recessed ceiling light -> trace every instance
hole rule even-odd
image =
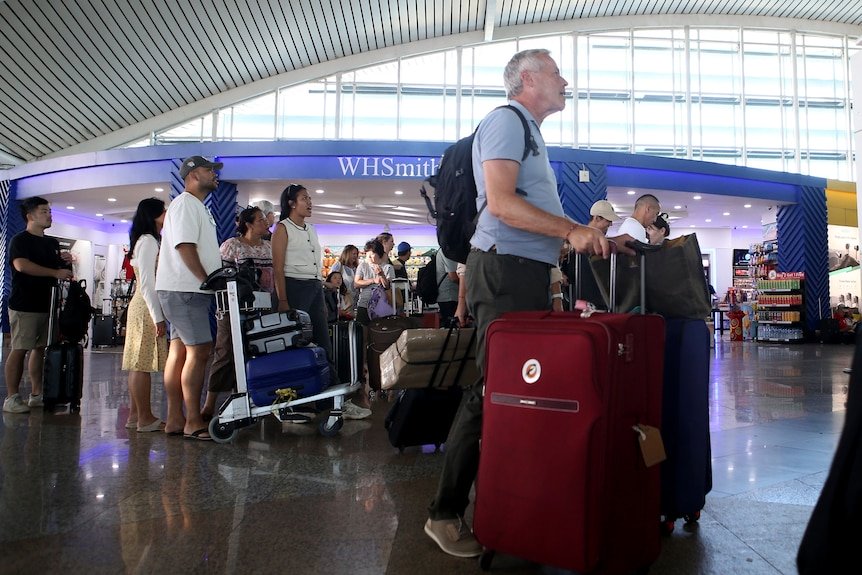
[[[103,214],[99,213],[96,213],[95,216],[98,217],[103,217]]]
[[[110,197],[106,199],[110,202],[115,202],[117,201],[116,198],[110,198]]]
[[[321,194],[325,193],[325,190],[321,189],[316,189],[314,193]]]
[[[164,189],[160,187],[156,187],[155,189],[154,187],[154,191],[158,193],[159,192],[163,192],[164,190]]]
[[[743,229],[747,229],[748,227],[747,225],[743,225],[742,227]]]
[[[127,223],[129,222],[125,219],[121,219],[120,222],[123,223]]]
[[[682,209],[682,206],[680,205],[675,205],[673,208],[673,209],[678,210]]]
[[[69,210],[73,210],[76,208],[73,206],[66,206],[66,209]]]
[[[636,192],[632,190],[629,190],[627,193],[627,195],[635,195]]]
[[[705,219],[706,224],[707,223],[711,223],[713,221],[710,219]]]
[[[742,207],[746,208],[750,208],[753,206],[750,204],[746,204]]]
[[[402,195],[403,193],[403,191],[401,190],[395,190],[394,194],[397,195]]]
[[[731,214],[728,212],[723,212],[723,216],[728,216]]]
[[[701,200],[702,198],[702,196],[698,195],[693,196],[693,199],[696,200]]]
[[[693,224],[688,227],[692,228],[695,228],[695,225]]]

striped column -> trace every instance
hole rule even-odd
[[[781,272],[790,272],[801,271],[805,273],[804,292],[804,326],[812,333],[816,329],[820,317],[830,317],[829,296],[828,265],[827,213],[825,192],[823,188],[804,186],[800,188],[798,204],[780,207],[777,215],[778,237],[779,248],[777,270]]]
[[[2,265],[0,269],[0,332],[9,334],[10,330],[8,315],[8,302],[11,292],[11,263],[8,257],[8,249],[11,238],[25,229],[25,223],[20,214],[19,203],[16,199],[16,181],[2,180],[0,184],[0,250]]]
[[[607,198],[607,172],[605,164],[588,164],[568,162],[555,162],[553,166],[557,177],[558,191],[563,207],[564,213],[578,223],[587,224],[590,219],[589,211],[594,202]],[[589,182],[579,182],[579,170],[588,170],[590,174]]]

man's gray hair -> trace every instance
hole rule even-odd
[[[267,200],[257,200],[259,201],[252,202],[251,205],[260,209],[265,216],[270,213],[274,213],[274,207],[273,203]]]
[[[523,82],[521,77],[522,71],[539,71],[544,63],[540,56],[550,56],[550,51],[546,49],[528,49],[520,52],[514,55],[507,65],[504,71],[504,85],[507,94],[507,98],[511,99],[520,94],[523,88]]]

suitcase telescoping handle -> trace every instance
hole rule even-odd
[[[640,306],[641,314],[646,314],[645,265],[645,253],[658,250],[662,246],[647,244],[636,240],[626,241],[626,246],[634,250],[640,257]],[[610,242],[611,247],[609,281],[609,311],[617,313],[616,285],[617,275],[617,252],[615,242]],[[575,260],[573,268],[574,288],[570,285],[570,290],[574,289],[574,294],[570,294],[570,301],[575,302],[581,299],[582,282],[581,273],[581,254],[573,252]]]
[[[65,280],[56,280],[52,286],[51,291],[51,299],[49,315],[47,344],[51,345],[57,342],[58,340],[57,326],[59,321],[59,314],[60,302],[62,291],[62,287]]]

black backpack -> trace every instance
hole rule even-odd
[[[63,306],[58,315],[58,324],[60,335],[63,339],[71,343],[80,342],[86,335],[92,315],[91,301],[86,292],[86,280],[70,281],[67,295]]]
[[[436,261],[436,252],[430,262],[419,269],[417,274],[416,291],[424,305],[431,305],[436,303],[439,293],[439,288],[443,280],[438,283],[436,278],[437,274]]]
[[[436,220],[437,238],[444,255],[457,262],[465,263],[470,249],[470,240],[475,230],[480,215],[486,204],[478,211],[476,207],[477,190],[475,182],[472,161],[472,147],[476,129],[472,134],[459,140],[444,152],[438,171],[425,180],[434,190],[433,205],[423,184],[420,192],[432,217]],[[524,128],[524,150],[522,161],[532,152],[538,156],[538,148],[525,117],[519,109],[511,105],[506,105],[498,108],[508,108],[516,113]],[[519,195],[527,195],[524,191],[518,190]]]

